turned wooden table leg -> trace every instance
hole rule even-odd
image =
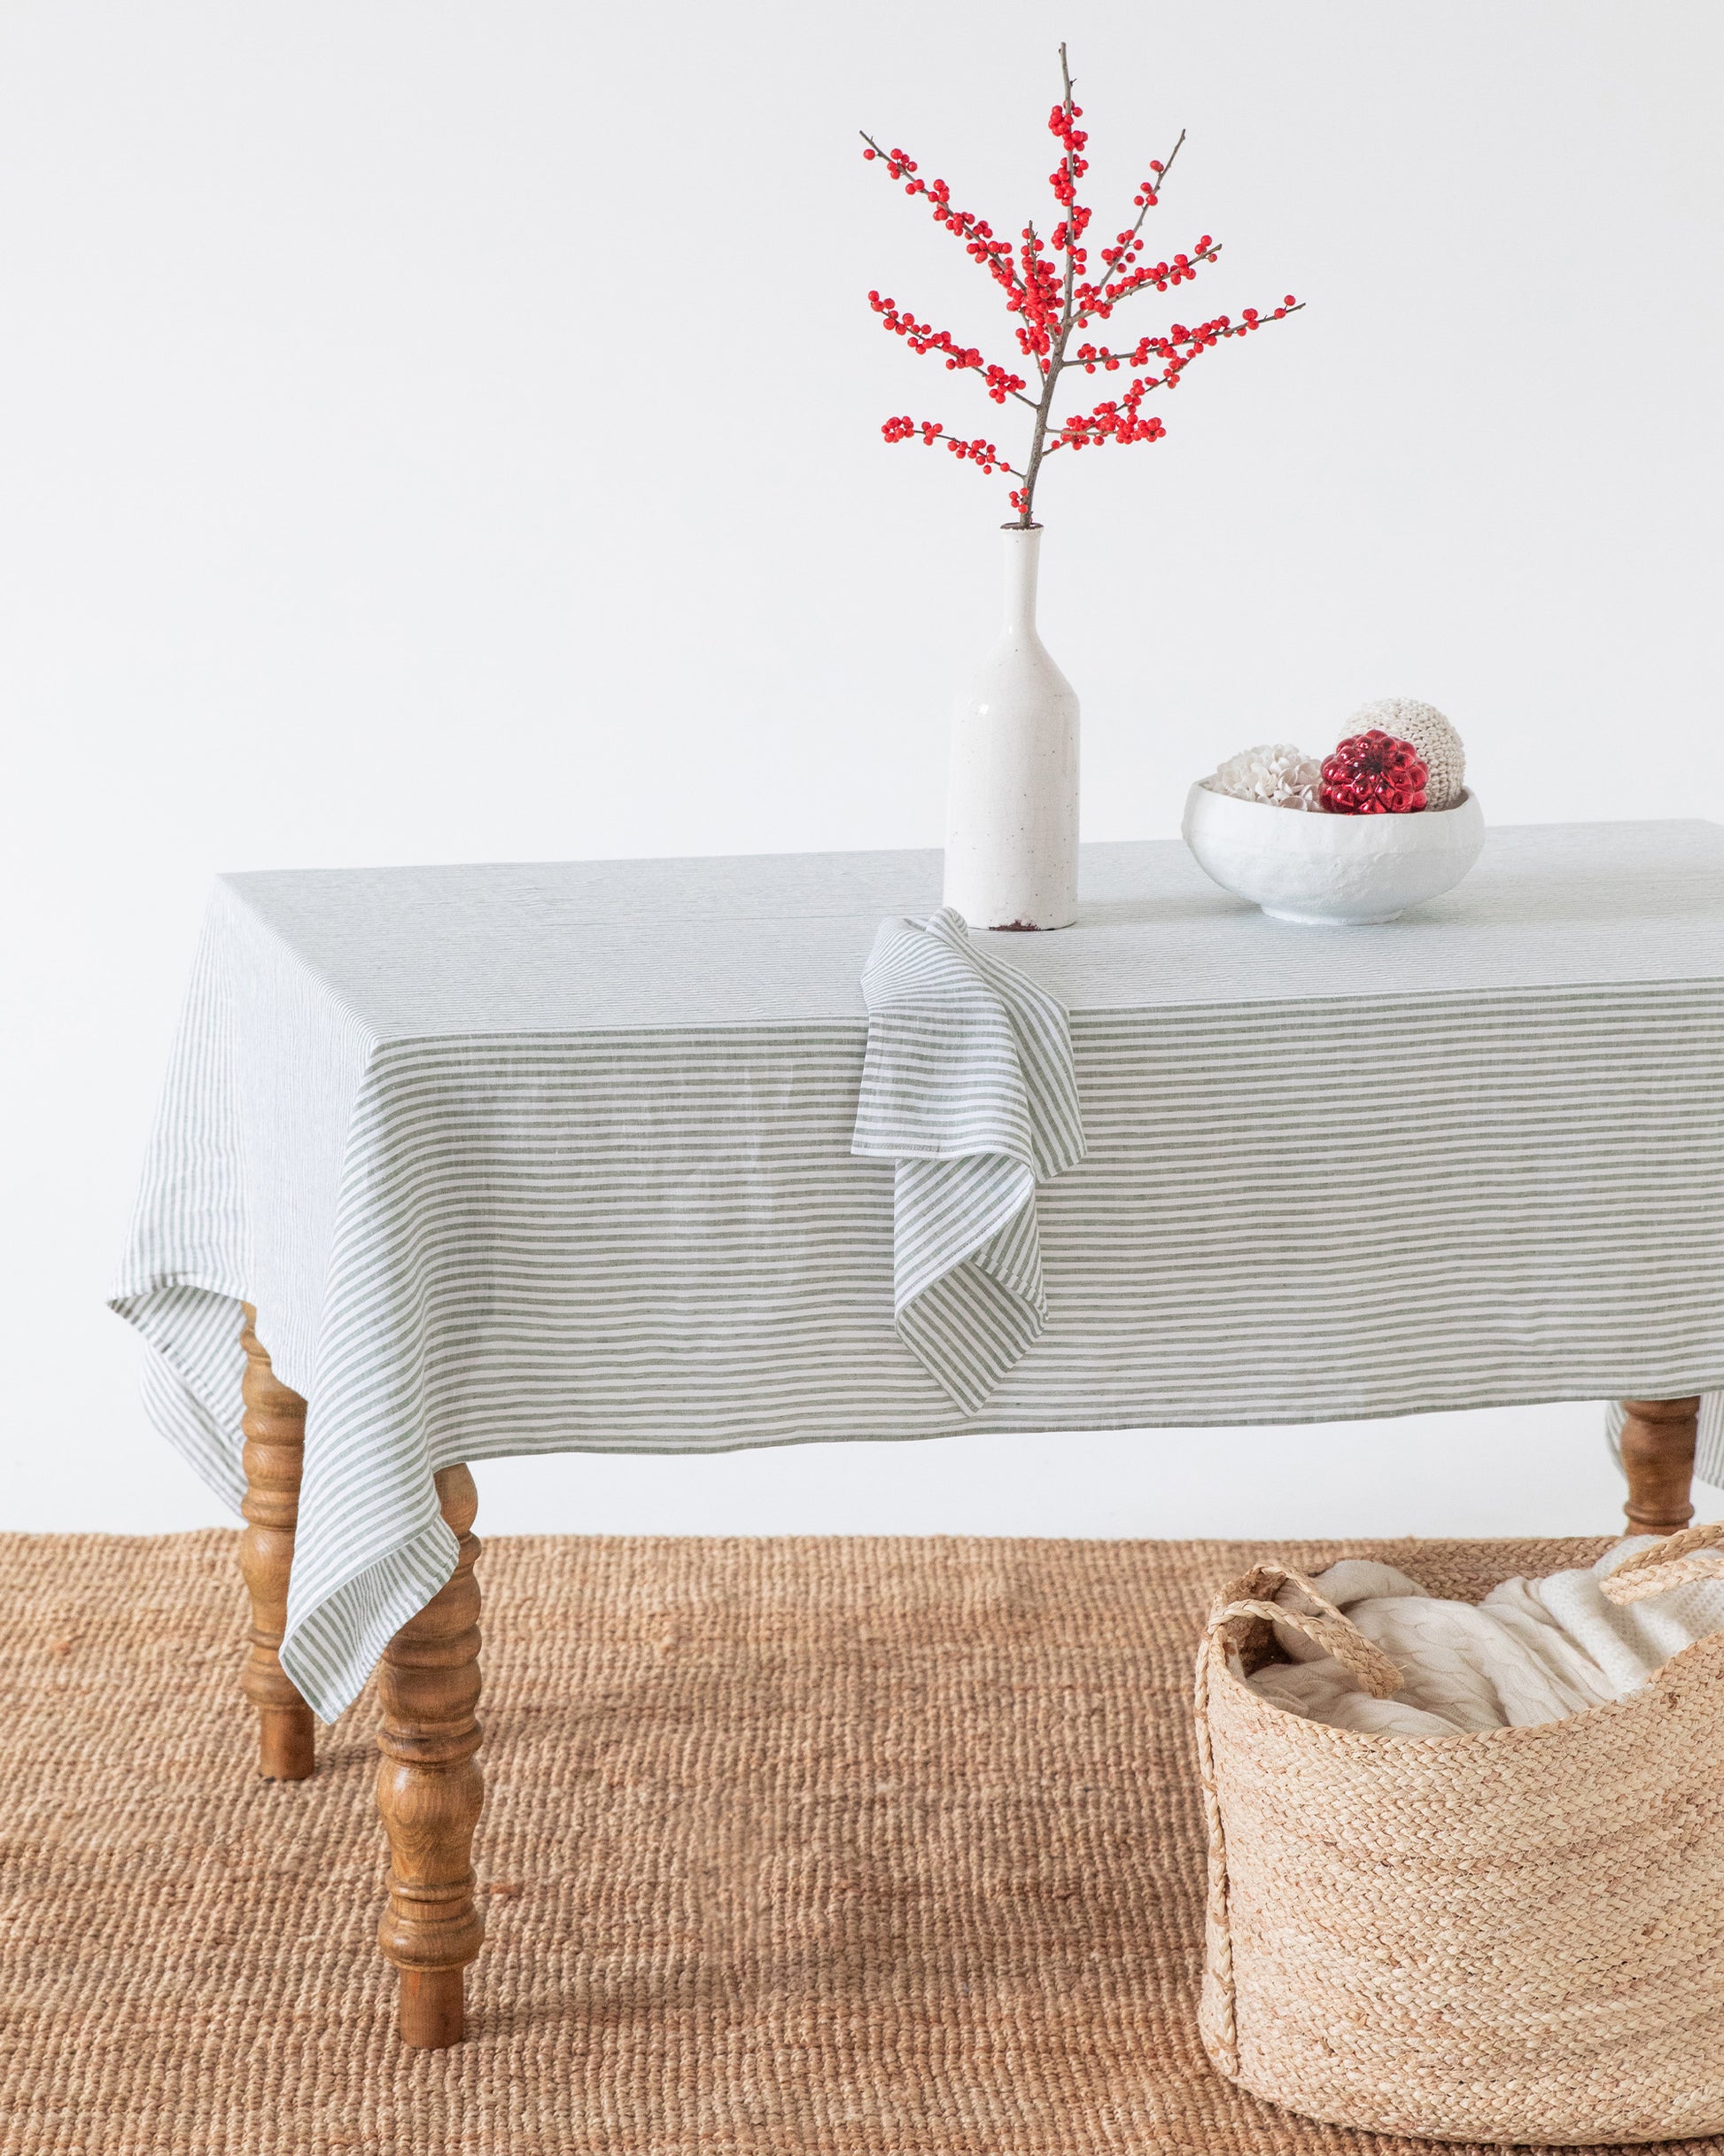
[[[389,1904],[379,1928],[380,1950],[400,1971],[400,2034],[408,2045],[438,2049],[460,2042],[464,2035],[463,1969],[479,1953],[485,1926],[475,1901],[470,1849],[482,1802],[482,1777],[476,1755],[481,1737],[474,1712],[479,1694],[479,1595],[472,1568],[480,1545],[470,1530],[477,1510],[477,1491],[468,1467],[460,1465],[438,1473],[436,1483],[444,1518],[461,1540],[458,1568],[435,1598],[398,1633],[384,1652],[378,1678],[383,1720],[377,1796],[392,1855]]]
[[[1628,1483],[1627,1518],[1630,1533],[1666,1536],[1686,1527],[1692,1518],[1691,1488],[1700,1398],[1694,1397],[1662,1401],[1624,1400],[1621,1404],[1625,1417],[1619,1442],[1622,1463]]]
[[[252,1621],[241,1688],[260,1716],[260,1772],[266,1780],[299,1780],[315,1773],[315,1725],[311,1710],[282,1668],[277,1655],[283,1635],[301,1478],[307,1402],[277,1378],[255,1331],[255,1310],[245,1304],[242,1343],[247,1360],[243,1382],[245,1491],[241,1511],[248,1523],[241,1537],[240,1563],[250,1597]]]

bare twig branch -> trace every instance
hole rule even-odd
[[[930,338],[910,346],[920,356],[937,354],[951,363],[953,370],[975,371],[986,377],[990,363],[981,359],[973,361],[962,357],[962,348],[957,352]],[[1004,393],[1032,409],[1037,409],[1037,400],[1029,397],[1021,390],[1008,389]],[[910,344],[910,337],[906,333],[905,342]],[[885,312],[884,303],[877,311]],[[906,317],[913,323],[913,314]]]
[[[1143,283],[1107,293],[1104,301],[1099,299],[1080,310],[1080,320],[1085,323],[1103,303],[1112,310],[1127,300],[1147,291],[1158,291],[1162,288],[1153,279],[1145,279]],[[1194,268],[1198,263],[1216,261],[1223,245],[1217,242],[1207,250],[1188,258],[1189,266]]]
[[[905,440],[918,440],[928,444],[940,440],[960,442],[966,452],[969,449],[971,438],[953,435],[942,429],[936,429],[930,433],[918,424],[912,433],[902,435],[899,439]],[[996,454],[990,460],[993,468],[1021,479],[1026,476]],[[965,461],[976,462],[980,461],[967,455]]]
[[[1165,180],[1187,136],[1183,128],[1176,144],[1156,175],[1153,191],[1155,200],[1159,200]],[[1120,256],[1109,268],[1098,290],[1098,298],[1104,294],[1114,275],[1121,269],[1129,249],[1129,245],[1122,248]],[[1132,240],[1138,237],[1153,201],[1145,201],[1140,209],[1131,231]]]
[[[1260,316],[1256,323],[1233,323],[1209,331],[1216,341],[1240,336],[1303,309],[1304,302]],[[1160,388],[1174,385],[1165,373],[1134,382],[1130,394],[1134,403]],[[1046,446],[1044,455],[1073,444],[1069,425],[1057,429],[1055,439]],[[1083,439],[1092,442],[1107,439],[1106,432],[1088,432],[1093,418],[1092,414],[1084,416],[1079,424],[1086,430]],[[1206,343],[1194,343],[1174,378],[1179,378],[1200,351],[1209,348]],[[1099,364],[1105,355],[1098,354],[1091,362],[1080,358],[1064,362],[1065,367],[1085,369],[1093,364]],[[1134,367],[1145,363],[1115,354],[1122,366]]]
[[[1009,245],[1000,255],[985,254],[982,259],[984,267],[989,267],[991,274],[998,274],[992,266],[998,264],[1003,267],[1012,287],[1021,292],[1023,289],[1017,275]],[[876,159],[890,166],[892,160],[890,152],[882,149],[866,130],[858,129],[858,133]]]

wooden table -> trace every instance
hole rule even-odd
[[[410,2045],[445,2046],[462,2035],[462,1972],[482,1945],[470,1852],[480,1806],[476,1489],[465,1460],[533,1449],[686,1449],[704,1416],[718,1446],[817,1438],[1332,1420],[1639,1390],[1621,1435],[1631,1529],[1663,1534],[1687,1523],[1698,1425],[1710,1472],[1724,1357],[1724,832],[1673,823],[1499,831],[1461,889],[1390,929],[1284,930],[1209,886],[1177,844],[1086,848],[1083,914],[1071,931],[998,943],[1068,1008],[1091,1157],[1040,1193],[1050,1328],[976,1418],[960,1413],[891,1335],[891,1170],[848,1157],[866,1030],[858,977],[880,917],[937,904],[937,855],[864,855],[245,876],[219,886],[151,1167],[116,1308],[212,1371],[203,1397],[156,1419],[246,1519],[241,1554],[253,1620],[243,1686],[259,1714],[261,1772],[288,1781],[315,1771],[314,1718],[280,1652],[327,1716],[353,1696],[382,1639],[379,1803],[392,1858],[381,1950],[401,1972],[401,2033]],[[337,1528],[397,1523],[421,1559],[346,1662],[310,1627],[348,1576]],[[431,1221],[443,1333],[380,1330],[361,1259],[385,1247],[387,1279],[414,1280]],[[507,1227],[553,1212],[547,1248],[511,1241],[477,1298],[459,1299],[496,1190]],[[365,1205],[403,1159],[431,1169],[383,1224]],[[356,1506],[346,1474],[372,1442],[392,1474]],[[1239,1226],[1262,1191],[1264,1260]],[[427,1141],[422,1102],[456,1106]],[[1340,1304],[1358,1319],[1340,1339],[1324,1319]],[[521,1169],[529,1112],[544,1142]]]
[[[437,1479],[445,1517],[462,1542],[456,1575],[390,1645],[381,1663],[378,1804],[392,1856],[388,1902],[378,1932],[382,1954],[400,1971],[400,2032],[406,2044],[441,2049],[464,2035],[463,1971],[481,1950],[484,1926],[475,1898],[470,1849],[483,1800],[478,1720],[480,1588],[475,1570],[477,1493],[471,1473],[463,1466],[444,1470]],[[245,1328],[245,1520],[240,1555],[252,1614],[249,1650],[241,1684],[259,1718],[259,1772],[265,1781],[304,1780],[315,1771],[315,1718],[276,1659],[285,1623],[307,1403],[277,1380],[251,1325]],[[1627,1401],[1620,1448],[1629,1486],[1625,1515],[1630,1534],[1673,1534],[1692,1519],[1690,1491],[1699,1397],[1664,1401]]]

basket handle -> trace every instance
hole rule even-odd
[[[1199,1771],[1208,1841],[1206,1905],[1206,2003],[1213,1999],[1213,2025],[1200,2025],[1204,2047],[1223,2073],[1237,2080],[1239,2071],[1236,1989],[1230,1907],[1227,1847],[1210,1720],[1212,1686],[1224,1660],[1225,1633],[1231,1623],[1249,1618],[1289,1623],[1343,1665],[1372,1697],[1386,1698],[1402,1688],[1402,1674],[1391,1660],[1301,1575],[1272,1561],[1263,1561],[1221,1592],[1211,1610],[1197,1654],[1194,1708]],[[1290,1590],[1285,1604],[1270,1598]]]
[[[1372,1698],[1386,1699],[1402,1688],[1404,1674],[1391,1659],[1301,1575],[1271,1562],[1255,1567],[1248,1584],[1273,1589],[1273,1581],[1295,1591],[1286,1600],[1262,1599],[1256,1592],[1216,1603],[1207,1623],[1205,1639],[1218,1649],[1223,1629],[1232,1620],[1253,1617],[1290,1625],[1343,1666]]]
[[[1603,1595],[1619,1607],[1648,1599],[1682,1584],[1703,1580],[1724,1580],[1724,1522],[1710,1522],[1686,1529],[1630,1557],[1601,1584]]]

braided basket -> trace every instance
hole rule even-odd
[[[1724,2132],[1724,1632],[1689,1646],[1633,1695],[1547,1724],[1427,1739],[1348,1732],[1286,1713],[1239,1680],[1227,1662],[1232,1647],[1248,1671],[1267,1656],[1271,1616],[1293,1625],[1340,1662],[1378,1698],[1399,1689],[1401,1672],[1301,1576],[1265,1562],[1223,1591],[1208,1620],[1197,1666],[1197,1735],[1209,1840],[1208,1933],[1200,2030],[1218,2071],[1260,2097],[1324,2121],[1378,2132],[1498,2143],[1627,2144]],[[1689,1529],[1628,1560],[1604,1585],[1622,1604],[1696,1579],[1724,1577],[1724,1524]]]

